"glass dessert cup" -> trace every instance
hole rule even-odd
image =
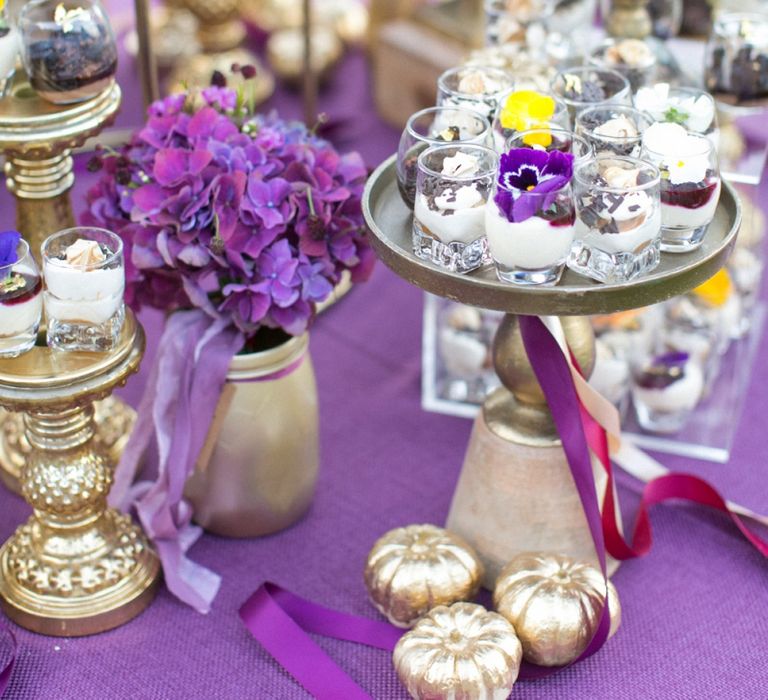
[[[103,92],[113,82],[117,67],[117,49],[114,34],[106,14],[98,0],[33,0],[25,5],[20,14],[19,27],[21,35],[23,60],[31,85],[42,98],[55,104],[70,104],[85,101]]]
[[[695,408],[704,393],[704,375],[696,360],[683,352],[672,352],[645,359],[634,366],[632,370],[632,398],[639,423],[644,430],[659,433],[674,433],[682,429],[691,413]]]
[[[405,203],[413,210],[415,200],[418,156],[429,147],[446,143],[474,143],[489,146],[491,126],[486,117],[476,111],[461,107],[432,107],[417,112],[410,117],[400,139],[397,160],[397,177],[399,191]]]
[[[122,240],[116,234],[99,228],[81,227],[65,230],[48,237],[42,245],[43,269],[46,289],[44,299],[48,325],[47,340],[50,347],[60,350],[106,351],[115,348],[125,317],[123,298],[125,281]]]
[[[42,282],[39,270],[26,241],[18,237],[8,241],[9,248],[4,250],[0,242],[0,357],[15,357],[31,349],[35,344],[41,319],[43,305]],[[7,232],[0,237],[13,232]]]
[[[688,87],[673,87],[666,83],[658,83],[650,87],[641,88],[633,97],[635,108],[650,115],[654,121],[680,124],[689,131],[710,136],[717,148],[717,125],[716,106],[713,97],[706,91]]]
[[[487,242],[485,231],[485,205],[490,195],[498,165],[498,155],[492,149],[478,145],[460,145],[446,144],[431,147],[420,155],[418,161],[417,188],[412,232],[414,254],[442,268],[463,273],[472,271],[488,263]]]
[[[501,281],[525,285],[547,285],[558,284],[573,243],[575,214],[570,179],[559,189],[544,193],[515,189],[496,182],[494,186],[493,201],[489,201],[485,211],[485,231],[488,238],[488,247],[496,267],[496,274]],[[527,210],[522,218],[516,221],[515,211],[520,201]]]
[[[661,222],[659,170],[653,165],[635,158],[614,156],[596,158],[576,164],[574,175],[574,189],[576,208],[576,240],[568,260],[568,268],[603,283],[619,283],[629,281],[656,268],[660,260]]]
[[[12,24],[9,18],[9,10],[8,3],[4,2],[0,8],[0,98],[4,97],[15,73],[17,61],[20,51],[20,40],[18,30]]]
[[[578,114],[576,119],[575,132],[587,140],[591,145],[596,155],[612,154],[621,156],[640,157],[642,147],[642,134],[653,123],[648,115],[634,108],[620,105],[605,105],[585,109]]]
[[[594,50],[590,57],[590,63],[598,68],[613,70],[623,75],[628,81],[633,92],[648,84],[653,83],[657,70],[657,60],[653,51],[647,43],[639,39],[624,38],[608,40]]]
[[[552,0],[489,0],[484,0],[485,20],[485,46],[499,46],[512,43],[526,44],[528,30],[533,24],[544,22],[554,12],[556,2]]]
[[[551,82],[551,88],[554,94],[567,104],[572,123],[580,111],[589,107],[605,104],[631,104],[631,88],[626,78],[617,71],[586,66],[566,68],[556,73]]]
[[[596,337],[595,342],[595,360],[593,372],[589,378],[590,385],[615,406],[621,415],[625,416],[629,406],[630,390],[630,364],[628,360],[608,344]]]
[[[457,107],[466,107],[481,112],[491,123],[495,116],[502,98],[514,88],[514,81],[504,69],[488,66],[474,65],[470,66],[462,66],[446,70],[438,79],[437,99],[436,106]]]
[[[643,157],[657,166],[661,173],[661,201],[662,233],[661,250],[665,252],[684,253],[697,249],[703,242],[707,230],[715,214],[721,191],[721,180],[718,167],[716,150],[709,138],[703,135],[688,133],[679,125],[666,124],[671,135],[661,140],[651,138],[652,129],[644,136]]]
[[[494,119],[492,129],[494,146],[500,151],[505,150],[505,145],[509,138],[518,132],[555,125],[568,131],[571,126],[567,106],[558,98],[543,92],[532,90],[520,90],[514,89],[503,97]]]
[[[768,95],[768,15],[753,13],[722,13],[714,22],[707,44],[705,60],[705,87],[722,106],[748,110],[765,108]]]
[[[549,124],[537,128],[516,133],[508,139],[505,145],[505,152],[517,148],[527,148],[549,152],[558,151],[565,153],[571,153],[574,157],[574,164],[590,159],[594,156],[593,148],[585,139],[571,131],[553,124]]]

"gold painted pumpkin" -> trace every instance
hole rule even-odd
[[[411,627],[417,619],[437,605],[448,605],[454,602],[471,599],[477,593],[483,573],[482,564],[469,545],[461,538],[433,525],[413,525],[389,531],[376,542],[368,556],[364,575],[366,587],[373,604],[393,624],[400,627]]]
[[[602,573],[592,566],[575,561],[565,556],[542,553],[525,553],[517,556],[503,569],[497,581],[493,598],[496,610],[512,623],[522,643],[525,661],[545,666],[559,666],[575,660],[585,649],[596,630],[604,603],[605,585]],[[613,635],[620,624],[621,610],[617,591],[609,580],[608,593],[611,626],[609,636]]]
[[[477,700],[481,698],[499,700],[508,696],[518,676],[522,657],[522,646],[511,624],[500,615],[473,603],[456,603],[451,606],[439,606],[420,619],[413,629],[403,635],[394,650],[393,661],[400,679],[414,700]]]

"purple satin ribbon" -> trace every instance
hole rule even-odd
[[[287,672],[319,700],[370,700],[370,696],[359,686],[308,636],[309,632],[333,638],[365,644],[391,653],[403,632],[388,624],[335,611],[303,599],[271,583],[264,583],[240,609],[240,616],[251,633]],[[601,517],[592,468],[592,461],[580,414],[580,404],[566,358],[556,340],[538,317],[519,317],[522,337],[533,368],[546,397],[577,487],[607,586],[606,559]],[[576,663],[596,653],[606,641],[611,628],[606,589],[606,600],[596,633]],[[520,673],[520,679],[535,679],[555,674],[564,667],[546,668],[524,663]]]

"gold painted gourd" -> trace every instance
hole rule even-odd
[[[496,610],[512,623],[521,641],[526,661],[545,666],[560,666],[575,660],[585,649],[596,631],[604,604],[605,581],[601,572],[596,568],[560,555],[541,553],[525,553],[517,556],[502,570],[495,587],[493,599]],[[608,594],[611,625],[609,637],[613,635],[620,624],[621,610],[617,591],[612,583],[608,581]]]
[[[499,614],[485,610],[482,606],[470,603],[456,603],[451,606],[439,606],[420,619],[413,629],[403,635],[394,650],[393,661],[399,678],[414,700],[506,700],[518,676],[522,657],[522,646],[511,624]]]
[[[365,582],[372,603],[393,624],[400,627],[411,627],[419,617],[430,611],[433,607],[470,599],[477,593],[483,573],[482,564],[470,546],[461,538],[433,525],[412,525],[389,531],[375,543],[368,556],[364,574]]]

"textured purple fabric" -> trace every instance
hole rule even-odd
[[[96,637],[68,640],[44,637],[18,630],[19,658],[4,700],[137,698],[141,699],[242,698],[299,700],[310,696],[251,638],[237,614],[239,608],[263,580],[270,580],[317,603],[346,612],[381,619],[366,599],[362,576],[365,557],[376,538],[391,527],[420,522],[444,523],[471,429],[470,421],[422,412],[420,404],[421,293],[380,266],[370,280],[319,319],[311,335],[311,351],[317,375],[321,418],[321,472],[316,499],[306,519],[287,531],[263,539],[239,541],[204,535],[189,553],[198,562],[224,574],[221,590],[208,616],[199,615],[161,590],[150,610],[124,627]],[[622,598],[623,626],[597,655],[551,678],[517,684],[513,696],[517,700],[682,700],[717,697],[721,700],[765,699],[768,685],[768,570],[762,557],[740,538],[725,518],[696,508],[665,506],[652,510],[655,544],[648,557],[623,564],[613,579]],[[667,467],[701,474],[730,498],[760,512],[768,511],[765,435],[768,411],[768,347],[764,340],[730,464],[722,466],[660,455]],[[338,134],[340,147],[357,146],[371,166],[396,150],[398,132],[380,124],[373,112],[363,56],[353,55],[344,63],[320,103],[331,116],[355,119]],[[377,700],[406,700],[407,696],[394,675],[388,653],[354,644],[318,638],[318,644]],[[5,539],[30,512],[20,498],[0,489],[0,538]],[[630,515],[638,505],[637,485],[625,478],[618,487],[623,509]],[[300,116],[299,99],[285,93],[272,102],[287,116]],[[157,314],[143,314],[152,353],[160,333]],[[139,376],[122,393],[136,403],[149,365],[148,356]],[[0,196],[1,228],[12,225],[12,203],[4,190]],[[85,174],[78,186],[81,194],[88,181]]]

